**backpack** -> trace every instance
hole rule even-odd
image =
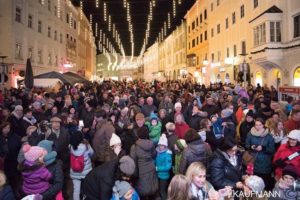
[[[70,159],[71,169],[75,172],[82,172],[84,168],[84,154],[80,155],[81,156],[76,156],[72,153],[71,152]]]

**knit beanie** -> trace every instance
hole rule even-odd
[[[131,186],[128,182],[124,181],[118,181],[120,180],[116,181],[114,187],[113,186],[113,191],[115,199],[119,199],[123,197],[132,187]]]
[[[295,130],[297,129],[293,130],[289,133],[287,137],[298,141],[299,143],[300,141],[300,130]]]
[[[197,140],[201,139],[200,135],[197,133],[197,131],[191,128],[189,129],[188,130],[185,135],[184,138],[186,142],[186,143],[190,143]]]
[[[288,165],[284,167],[282,173],[283,177],[285,175],[293,176],[292,177],[296,180],[298,176],[296,168],[292,165]]]
[[[154,120],[158,121],[158,119],[157,115],[153,112],[151,112],[150,117],[150,121]]]
[[[39,159],[44,153],[44,149],[40,147],[36,146],[30,146],[29,144],[25,144],[22,149],[24,153],[24,156],[27,161],[29,161],[33,162]]]
[[[145,126],[142,127],[137,130],[137,135],[139,139],[149,139],[149,131],[147,127]]]
[[[57,152],[55,151],[53,151],[53,141],[45,140],[43,140],[38,143],[38,146],[44,149],[48,152],[46,156],[44,158],[44,162],[46,166],[50,165],[51,164],[55,161],[57,156]]]
[[[183,151],[187,146],[186,141],[183,139],[178,139],[176,142],[176,146],[177,146],[179,150]]]
[[[254,175],[252,175],[248,177],[245,181],[246,186],[248,186],[253,192],[258,193],[263,192],[263,191],[265,187],[265,186],[264,182],[262,178]]]
[[[113,133],[111,138],[110,141],[110,146],[113,146],[117,144],[121,144],[121,140],[119,136],[114,133]]]
[[[125,174],[130,176],[133,175],[133,174],[135,170],[135,163],[131,157],[127,156],[124,156],[120,159],[119,164],[120,164],[119,167],[122,173],[123,172]]]
[[[168,146],[168,142],[167,138],[165,134],[162,134],[160,138],[159,139],[158,145]]]

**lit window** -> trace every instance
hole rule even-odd
[[[29,48],[28,49],[28,58],[32,60],[30,61],[33,61],[33,48],[31,47]]]
[[[225,23],[226,29],[228,29],[229,25],[229,20],[230,19],[226,18]]]
[[[295,70],[294,75],[294,86],[300,86],[300,67],[299,67]]]
[[[52,56],[50,52],[48,55],[48,65],[52,65]]]
[[[220,32],[220,24],[218,24],[217,27],[217,34],[221,33]]]

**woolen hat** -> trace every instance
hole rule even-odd
[[[300,130],[295,130],[297,129],[293,130],[289,133],[287,137],[291,139],[298,140],[296,141],[300,142]]]
[[[53,151],[53,141],[45,140],[43,140],[38,143],[38,146],[44,149],[48,152],[46,156],[44,158],[44,162],[46,166],[50,165],[51,164],[56,160],[57,152],[55,151]]]
[[[121,198],[132,188],[130,184],[128,182],[124,181],[116,181],[114,186],[113,189],[114,196],[116,199],[120,199]]]
[[[165,134],[162,134],[160,138],[159,139],[158,145],[168,146],[168,140]]]
[[[149,130],[146,126],[142,126],[144,127],[138,128],[137,133],[138,138],[143,139],[149,139]]]
[[[133,175],[133,174],[135,170],[135,166],[136,168],[134,160],[129,156],[124,156],[120,159],[119,163],[120,163],[119,167],[122,173],[123,172],[125,174],[130,176]]]
[[[176,147],[177,145],[178,149],[182,151],[183,150],[187,147],[186,141],[183,139],[178,139],[176,142]]]
[[[221,111],[221,114],[225,117],[223,118],[227,118],[230,117],[233,113],[234,112],[230,109],[225,109]]]
[[[22,149],[24,153],[24,156],[27,161],[29,161],[33,162],[37,160],[43,155],[44,151],[44,149],[38,146],[30,146],[29,144],[25,144]]]
[[[286,175],[292,176],[295,180],[298,178],[297,169],[292,165],[288,165],[284,167],[282,173],[283,176]]]
[[[200,135],[197,133],[197,131],[191,128],[189,129],[188,130],[185,135],[184,138],[186,142],[186,143],[190,143],[197,140],[201,139]]]
[[[263,192],[263,191],[265,187],[265,185],[263,179],[261,177],[253,175],[252,175],[247,178],[246,178],[245,182],[246,186],[248,186],[254,193],[258,193]]]
[[[110,141],[110,146],[113,146],[117,144],[121,144],[121,140],[119,136],[114,133],[113,133],[111,138]]]

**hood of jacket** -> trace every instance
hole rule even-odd
[[[260,137],[264,137],[269,133],[269,129],[265,128],[259,131],[256,130],[255,127],[252,127],[250,131],[250,132],[253,136]]]
[[[196,155],[200,155],[200,154],[202,155],[204,151],[206,151],[205,147],[205,143],[200,139],[195,141],[194,141],[188,144],[188,148],[190,149],[192,153]]]

